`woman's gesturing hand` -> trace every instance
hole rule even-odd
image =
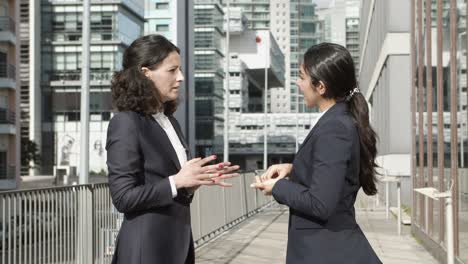
[[[292,169],[292,164],[288,163],[284,163],[286,164],[277,164],[270,166],[264,174],[260,176],[260,181],[262,182],[267,181],[271,179],[276,179],[276,178],[280,179],[284,178],[288,176]]]
[[[229,162],[225,162],[213,165],[205,165],[217,158],[213,155],[205,158],[196,158],[186,162],[179,172],[174,177],[174,181],[177,189],[182,188],[189,188],[196,187],[202,185],[217,185],[225,187],[229,187],[231,185],[221,180],[225,179],[235,177],[240,174],[230,172],[238,170],[240,166],[229,166],[232,164]]]

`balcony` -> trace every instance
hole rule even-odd
[[[5,108],[0,108],[0,135],[3,134],[15,135],[16,133],[16,114],[15,112]]]
[[[14,166],[4,166],[0,165],[0,180],[13,180],[15,179],[15,175],[16,167]]]
[[[16,120],[16,116],[15,112],[8,109],[2,108],[0,108],[0,124],[15,124]]]
[[[73,70],[69,71],[53,71],[49,72],[49,76],[50,76],[49,80],[51,86],[59,86],[65,83],[70,84],[75,84],[79,85],[81,78],[81,70]],[[112,79],[113,71],[107,70],[91,70],[90,75],[90,81],[91,85],[95,85],[110,84],[110,80]]]
[[[0,41],[5,41],[9,42],[13,45],[17,44],[16,43],[16,28],[15,30],[16,25],[15,21],[10,17],[6,16],[0,16]]]
[[[0,62],[0,88],[5,88],[16,89],[16,68],[14,65],[6,63],[7,62]]]

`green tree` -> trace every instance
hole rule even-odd
[[[37,144],[29,139],[23,139],[25,138],[21,139],[21,163],[23,167],[26,167],[30,169],[35,167],[36,166],[40,165],[40,156]],[[31,161],[33,162],[34,166],[31,165]]]

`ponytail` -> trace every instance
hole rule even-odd
[[[350,94],[346,100],[349,106],[349,110],[357,127],[360,141],[360,169],[359,180],[364,192],[368,195],[374,195],[377,193],[376,178],[377,173],[376,169],[378,166],[375,161],[377,153],[376,142],[377,144],[377,137],[376,133],[371,126],[369,122],[369,111],[367,103],[364,96],[363,96],[356,87]]]

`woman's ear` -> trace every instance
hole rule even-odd
[[[326,88],[325,84],[321,81],[319,81],[319,86],[318,84],[317,90],[320,95],[324,95],[326,92]]]
[[[141,70],[144,75],[149,78],[150,76],[150,70],[146,67],[142,67]]]

